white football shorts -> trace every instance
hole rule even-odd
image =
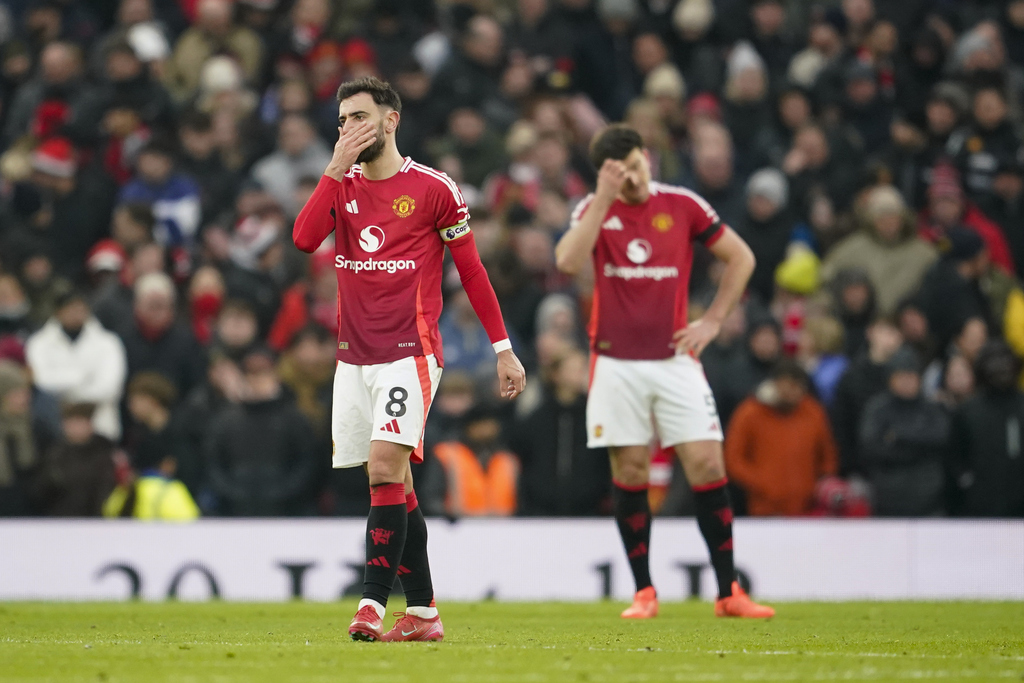
[[[387,363],[371,365],[350,365],[338,360],[334,379],[332,412],[333,468],[342,468],[360,466],[368,461],[370,442],[376,439],[413,447],[412,462],[422,462],[422,438],[427,415],[442,372],[433,354],[426,356],[409,357]]]
[[[663,447],[698,441],[722,441],[723,435],[716,404],[700,363],[689,355],[677,355],[663,360],[624,360],[598,354],[592,359],[591,382],[587,406],[588,448],[647,445],[655,434]]]

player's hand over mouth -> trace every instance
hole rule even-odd
[[[512,399],[522,393],[526,382],[525,370],[513,351],[507,349],[497,354],[497,369],[502,397]]]
[[[332,159],[324,173],[340,182],[342,177],[356,161],[360,153],[376,141],[376,130],[370,122],[364,120],[346,130],[339,127],[339,138],[334,147]]]
[[[690,354],[695,358],[699,358],[705,348],[718,336],[721,326],[720,322],[706,318],[701,318],[691,323],[685,328],[676,331],[673,335],[673,343],[677,354]]]

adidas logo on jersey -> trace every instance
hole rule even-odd
[[[608,219],[601,225],[602,229],[611,230],[615,230],[620,231],[624,230],[624,226],[621,220],[618,216],[613,216]]]
[[[359,212],[357,203],[355,199],[350,202],[346,202],[345,206],[347,211],[352,214],[358,214]]]
[[[384,431],[393,433],[400,434],[399,426],[396,419],[394,419],[389,423],[385,423],[385,425],[381,427],[380,431]]]

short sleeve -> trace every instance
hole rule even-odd
[[[438,173],[438,182],[435,186],[436,225],[442,240],[447,244],[470,234],[469,220],[470,214],[464,198],[456,183],[447,175]]]
[[[721,237],[724,232],[724,226],[716,211],[705,199],[694,193],[688,193],[684,196],[681,196],[683,212],[688,220],[690,241],[697,242],[709,247]]]

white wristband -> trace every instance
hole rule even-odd
[[[510,350],[512,347],[511,341],[507,338],[492,344],[495,353],[501,352],[505,350]]]

